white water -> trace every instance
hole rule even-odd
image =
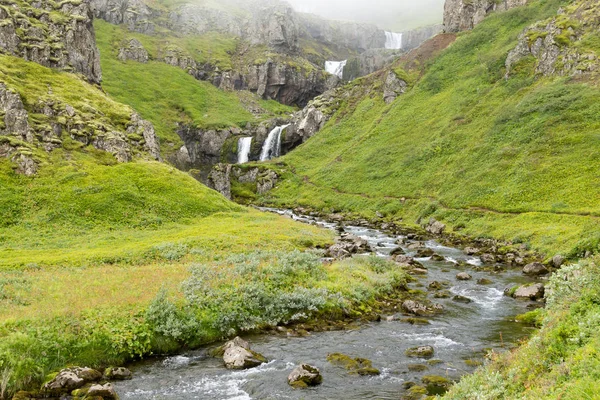
[[[281,135],[284,130],[290,125],[279,126],[274,128],[269,134],[264,144],[263,145],[260,157],[260,161],[265,161],[281,156]]]
[[[386,37],[385,48],[395,50],[402,49],[402,33],[387,32],[387,30],[385,33]]]
[[[239,164],[243,164],[248,162],[251,149],[251,145],[253,138],[251,137],[243,137],[245,138],[240,138],[238,142],[238,159],[237,163]]]
[[[325,70],[329,73],[337,76],[341,79],[343,76],[344,67],[346,66],[347,60],[343,60],[345,61],[326,61],[325,66]]]

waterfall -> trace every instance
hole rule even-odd
[[[284,130],[290,125],[279,126],[274,128],[269,134],[266,140],[263,145],[260,157],[260,161],[265,161],[281,156],[281,135]]]
[[[385,34],[386,38],[385,47],[387,49],[391,49],[395,50],[402,49],[402,33],[387,32],[386,30]]]
[[[253,138],[254,137],[244,137],[239,139],[238,144],[238,159],[237,163],[239,164],[243,164],[248,162],[251,149],[251,145]]]
[[[345,61],[326,61],[325,66],[325,70],[329,73],[337,76],[341,79],[343,76],[343,72],[345,65],[346,67],[347,60],[343,60]]]

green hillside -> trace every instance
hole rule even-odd
[[[346,101],[325,129],[304,145],[281,160],[295,172],[267,201],[277,204],[299,204],[326,210],[341,210],[373,217],[377,211],[390,218],[403,218],[406,223],[433,216],[472,236],[492,236],[515,242],[527,242],[549,255],[556,251],[573,256],[596,249],[599,239],[599,194],[596,172],[600,166],[597,143],[600,138],[600,94],[593,76],[583,79],[535,76],[532,60],[526,59],[509,79],[505,79],[505,62],[508,52],[516,46],[518,36],[525,27],[554,15],[563,1],[536,1],[528,6],[492,16],[471,32],[462,34],[454,44],[420,70],[398,64],[396,72],[411,81],[412,89],[389,106],[382,101],[382,76],[371,76],[350,84],[361,94]]]

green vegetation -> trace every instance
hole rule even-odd
[[[229,53],[235,49],[236,40],[216,34],[180,38],[174,37],[153,37],[128,32],[122,27],[112,25],[100,20],[95,20],[98,46],[100,50],[103,75],[103,88],[113,97],[119,101],[132,106],[146,119],[153,123],[157,133],[163,144],[163,151],[167,154],[178,149],[182,141],[176,133],[178,123],[191,124],[200,128],[244,127],[249,123],[256,123],[275,116],[288,113],[294,109],[272,101],[264,101],[249,93],[240,93],[226,92],[218,89],[208,82],[199,81],[180,68],[168,65],[159,60],[158,52],[163,50],[168,45],[177,45],[197,61],[202,62],[213,62],[226,68],[232,59]],[[125,40],[134,37],[145,45],[150,55],[156,58],[145,64],[134,62],[122,62],[117,59],[118,52]],[[249,105],[262,111],[263,115],[255,116],[249,111]]]
[[[421,77],[407,93],[390,105],[383,104],[379,75],[367,77],[351,84],[365,86],[361,96],[347,98],[325,129],[300,148],[279,160],[284,180],[274,192],[259,200],[273,205],[302,205],[329,212],[338,211],[374,218],[376,213],[411,224],[433,216],[467,235],[499,238],[516,243],[528,243],[534,248],[550,255],[556,251],[575,258],[588,250],[597,251],[600,240],[598,194],[595,176],[600,164],[595,143],[600,137],[600,92],[594,82],[558,77],[535,77],[532,65],[522,67],[520,73],[505,79],[505,59],[525,27],[554,15],[564,0],[535,1],[527,6],[491,16],[473,30],[464,34],[438,57],[428,62]],[[408,70],[408,76],[419,76]]]
[[[504,398],[535,399],[598,399],[598,383],[600,379],[600,334],[597,329],[600,322],[600,270],[598,266],[599,258],[566,267],[553,275],[550,281],[546,310],[542,312],[544,317],[543,329],[526,344],[514,352],[499,355],[494,353],[494,362],[472,375],[464,377],[450,392],[444,399],[465,399],[476,398],[482,400]]]

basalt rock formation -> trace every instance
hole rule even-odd
[[[471,29],[481,22],[490,13],[494,11],[502,11],[527,4],[527,0],[502,0],[498,1],[494,0],[446,0],[444,8],[444,14],[443,23],[445,32],[450,33],[463,31]]]
[[[0,53],[16,56],[42,65],[67,71],[81,73],[90,82],[99,83],[102,77],[99,59],[99,52],[96,46],[94,29],[92,23],[92,16],[88,3],[84,1],[70,0],[60,2],[19,0],[0,7]]]

